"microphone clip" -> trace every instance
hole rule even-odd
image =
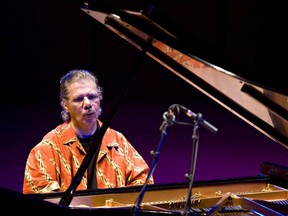
[[[167,127],[173,125],[176,119],[176,118],[173,112],[171,111],[173,110],[168,110],[168,111],[163,113],[163,118],[164,120],[160,127],[160,131],[163,133],[165,133]]]

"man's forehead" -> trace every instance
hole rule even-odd
[[[86,80],[84,81],[79,81],[71,83],[68,88],[70,93],[71,94],[75,94],[73,93],[78,94],[76,93],[81,94],[83,91],[83,93],[90,92],[95,92],[97,91],[96,84],[94,81],[90,80]]]

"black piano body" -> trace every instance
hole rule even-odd
[[[284,32],[288,8],[285,1],[190,1],[179,0],[175,2],[167,1],[123,1],[92,0],[82,2],[81,10],[110,29],[124,39],[136,46],[142,52],[166,67],[176,75],[209,97],[282,146],[288,149],[288,90],[286,81],[282,77],[282,73],[285,68],[285,57],[281,54],[286,50],[287,42]],[[283,166],[264,162],[260,168],[263,175],[254,177],[208,181],[194,182],[192,191],[190,215],[219,215],[223,214],[244,215],[288,215],[287,168]],[[41,200],[45,203],[44,207],[54,212],[60,211],[68,215],[90,214],[107,215],[130,215],[141,187],[126,187],[128,188],[105,189],[93,191],[76,191],[70,205],[66,206],[58,205],[63,193],[30,195],[37,201]],[[141,207],[140,215],[183,215],[183,207],[187,197],[188,183],[174,183],[159,185],[148,185]]]

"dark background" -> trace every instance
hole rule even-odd
[[[177,103],[185,106],[196,113],[200,112],[207,121],[219,129],[215,135],[203,127],[199,127],[200,137],[195,176],[195,180],[204,180],[252,176],[259,174],[261,163],[267,161],[284,165],[288,165],[288,153],[286,149],[247,124],[157,63],[147,56],[143,58],[140,65],[135,65],[141,53],[134,47],[80,10],[80,2],[75,0],[27,1],[5,1],[1,2],[0,38],[1,90],[1,152],[0,158],[1,170],[0,186],[17,191],[22,191],[23,174],[27,155],[32,147],[37,144],[47,132],[62,122],[60,115],[60,107],[58,98],[59,86],[59,78],[70,69],[81,68],[93,71],[99,78],[100,82],[104,89],[103,111],[102,120],[106,119],[117,108],[110,126],[122,132],[143,156],[150,165],[153,159],[149,154],[151,150],[156,150],[159,143],[161,134],[159,128],[163,121],[162,115],[171,104]],[[168,128],[154,176],[156,183],[179,182],[185,181],[184,173],[189,173],[192,153],[192,127],[178,125],[174,125]],[[117,104],[119,98],[131,71],[136,75],[126,95],[121,103]]]

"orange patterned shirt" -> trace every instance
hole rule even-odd
[[[46,134],[40,143],[35,146],[30,152],[26,163],[23,186],[23,194],[38,193],[46,193],[55,191],[62,192],[68,188],[71,182],[86,154],[73,129],[70,122],[65,122]],[[142,185],[146,180],[147,175],[149,171],[149,167],[142,157],[121,133],[108,127],[102,141],[97,159],[96,172],[97,184],[98,188],[111,188],[138,185]],[[87,170],[80,183],[76,190],[83,190],[87,189]],[[155,183],[152,176],[149,180],[149,184]],[[98,121],[101,127],[102,122]]]

